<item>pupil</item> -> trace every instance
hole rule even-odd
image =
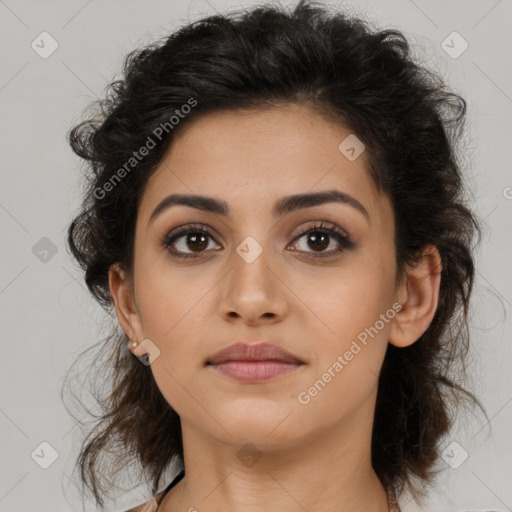
[[[188,244],[190,249],[194,250],[194,245],[191,246],[189,243],[190,242],[192,241],[192,244],[196,243],[195,248],[199,250],[205,249],[207,245],[207,241],[205,236],[202,234],[189,234],[187,238],[187,244]],[[197,246],[197,242],[198,238],[202,238],[202,244],[198,245]]]
[[[310,236],[310,241],[313,241],[313,244],[316,244],[316,248],[321,250],[326,248],[328,245],[328,243],[326,243],[328,237],[325,233],[315,232],[319,234],[314,236],[313,232]],[[323,243],[318,244],[317,242],[320,241],[321,238]]]

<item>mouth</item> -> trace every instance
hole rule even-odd
[[[250,344],[244,343],[236,343],[225,348],[215,354],[207,360],[205,365],[224,375],[242,382],[257,383],[292,373],[306,363],[277,345],[269,343]]]

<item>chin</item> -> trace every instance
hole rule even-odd
[[[275,448],[281,446],[285,443],[291,443],[301,437],[297,429],[300,423],[296,421],[297,412],[290,406],[279,405],[278,403],[269,404],[268,399],[258,404],[258,400],[248,400],[249,407],[242,407],[217,408],[212,414],[222,426],[218,430],[226,442],[239,445],[247,442],[251,442],[261,447]]]

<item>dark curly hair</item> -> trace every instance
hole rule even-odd
[[[318,2],[301,1],[292,9],[266,6],[204,18],[180,28],[165,39],[133,51],[125,58],[123,78],[110,83],[104,98],[92,104],[90,116],[72,128],[67,136],[74,152],[88,163],[82,206],[67,230],[67,245],[83,271],[88,289],[110,315],[113,304],[107,276],[111,265],[117,262],[129,273],[132,269],[137,211],[145,186],[180,129],[199,116],[218,110],[258,109],[286,104],[301,104],[349,128],[365,143],[370,173],[377,189],[391,198],[394,213],[396,257],[399,277],[429,243],[441,253],[442,269],[438,306],[428,330],[407,349],[389,345],[380,374],[372,440],[372,464],[383,485],[401,492],[407,483],[417,502],[424,500],[426,484],[433,479],[441,441],[455,421],[455,411],[465,399],[483,409],[477,398],[459,384],[461,375],[465,376],[469,339],[468,310],[475,272],[473,256],[475,234],[481,239],[479,221],[467,204],[457,149],[461,145],[467,102],[448,89],[439,75],[413,60],[406,37],[398,30],[377,30],[366,20],[337,11],[331,12]],[[183,459],[180,418],[160,393],[150,369],[129,354],[127,336],[116,327],[99,345],[106,355],[103,364],[90,370],[101,382],[93,392],[100,409],[96,425],[83,442],[77,462],[82,480],[102,508],[110,487],[103,486],[102,456],[112,456],[109,474],[115,476],[133,462],[151,482],[154,495],[170,462]],[[113,184],[113,178],[152,134],[157,146]],[[171,116],[180,116],[179,124],[172,124]],[[456,367],[454,380],[447,373]]]

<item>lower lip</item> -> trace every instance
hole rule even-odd
[[[303,365],[294,363],[289,363],[271,360],[265,361],[229,361],[210,366],[223,374],[244,382],[262,382],[280,376],[291,373]]]

